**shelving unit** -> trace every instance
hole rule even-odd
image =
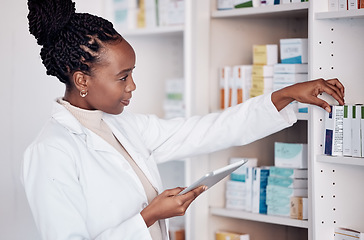
[[[364,191],[361,184],[364,180],[364,158],[340,157],[323,156],[324,112],[312,107],[309,125],[310,158],[311,162],[311,198],[312,212],[310,228],[311,239],[317,240],[333,238],[334,227],[346,227],[364,231],[364,211],[362,205],[362,200],[364,196]],[[312,1],[310,7],[310,23],[309,27],[311,36],[310,61],[310,72],[312,78],[318,77],[329,78],[337,77],[345,86],[345,97],[346,103],[364,103],[363,91],[364,85],[362,78],[364,71],[360,63],[363,59],[364,47],[361,40],[364,36],[364,9],[338,12],[328,12],[327,1],[320,1]],[[330,103],[335,104],[330,98]],[[328,99],[325,94],[324,99]]]

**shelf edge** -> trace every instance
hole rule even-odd
[[[212,207],[210,207],[210,212],[212,215],[226,217],[235,218],[239,219],[246,220],[261,222],[274,224],[294,227],[303,228],[308,228],[308,224],[309,225],[307,220],[301,220],[293,219],[286,217],[273,216],[269,215],[259,214],[247,212],[239,210],[234,210],[222,208]]]

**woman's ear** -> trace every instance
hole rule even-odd
[[[87,75],[80,71],[77,71],[73,73],[72,78],[73,82],[75,86],[79,91],[86,90],[87,90]]]

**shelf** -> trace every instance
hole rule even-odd
[[[320,162],[329,163],[340,164],[358,166],[364,166],[364,158],[350,157],[334,156],[320,155],[318,156],[317,157],[317,161]]]
[[[319,12],[315,14],[315,18],[318,20],[331,19],[352,18],[364,18],[364,9],[359,9],[357,10],[338,11],[326,12]]]
[[[212,18],[217,18],[240,17],[250,17],[254,16],[259,17],[292,17],[307,16],[308,14],[309,2],[304,2],[302,3],[294,3],[278,5],[267,6],[257,7],[242,8],[229,10],[216,10],[212,12]]]
[[[273,216],[269,215],[259,214],[242,211],[222,208],[217,208],[213,207],[209,209],[212,215],[213,215],[232,218],[236,218],[238,219],[254,221],[268,223],[288,226],[302,228],[308,228],[308,221],[306,220],[301,220],[293,219],[286,217]]]
[[[177,25],[179,26],[174,26],[158,27],[154,28],[138,29],[132,29],[134,30],[129,29],[124,31],[120,30],[119,29],[119,33],[123,36],[131,37],[132,36],[152,36],[157,35],[155,36],[168,35],[182,35],[184,31],[184,26],[182,25]]]

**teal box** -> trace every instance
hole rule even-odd
[[[276,167],[297,168],[307,168],[308,166],[307,153],[307,144],[299,143],[289,143],[275,142],[275,148],[274,146],[275,151],[274,162]]]

